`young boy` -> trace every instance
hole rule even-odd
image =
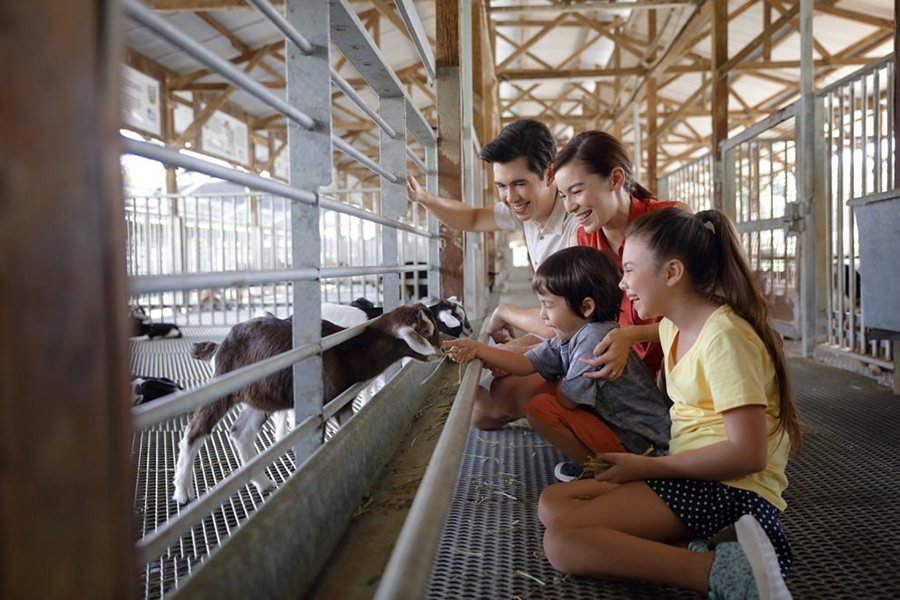
[[[619,273],[612,260],[599,250],[584,246],[563,249],[550,256],[538,268],[532,283],[541,305],[540,315],[544,323],[555,332],[555,337],[536,346],[523,355],[493,347],[467,338],[445,342],[452,360],[465,363],[478,358],[513,375],[526,375],[537,372],[549,381],[558,381],[556,395],[540,394],[531,399],[525,407],[529,422],[540,435],[576,462],[557,464],[556,477],[566,482],[581,475],[581,466],[589,457],[601,452],[661,453],[667,451],[671,425],[668,402],[659,391],[649,371],[632,349],[622,376],[612,381],[583,377],[591,368],[583,359],[592,359],[594,346],[612,329],[616,327],[622,292],[618,287]]]

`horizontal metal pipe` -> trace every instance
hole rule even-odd
[[[423,160],[407,145],[406,152],[407,150],[407,155],[411,161],[419,167],[423,173],[428,174],[428,170]]]
[[[587,13],[599,11],[640,10],[654,10],[696,5],[696,1],[690,0],[636,0],[632,2],[588,1],[570,4],[566,3],[553,5],[530,5],[504,6],[493,6],[488,9],[491,14],[548,13]]]
[[[312,44],[302,36],[272,4],[266,0],[247,0],[252,4],[258,8],[276,27],[283,32],[285,36],[305,54],[307,55],[311,53],[313,49]]]
[[[424,597],[434,558],[453,495],[447,493],[447,482],[454,481],[457,475],[469,430],[475,395],[481,375],[482,360],[474,360],[468,364],[462,381],[459,387],[450,412],[409,512],[399,535],[375,596],[376,600],[418,599]],[[486,341],[488,320],[485,320],[478,337],[482,341]]]
[[[211,162],[184,154],[173,148],[166,146],[136,140],[122,136],[123,152],[155,160],[168,165],[182,167],[189,170],[202,173],[244,185],[250,188],[264,191],[308,204],[315,204],[318,195],[314,192],[297,189],[286,184],[264,177],[215,164]]]
[[[344,78],[332,67],[331,70],[331,77],[334,84],[352,101],[362,110],[386,133],[393,139],[397,139],[397,134],[395,130],[368,104]]]
[[[312,118],[297,109],[229,62],[223,59],[170,24],[154,11],[137,0],[122,0],[124,9],[127,15],[140,24],[152,30],[171,43],[178,47],[227,79],[237,86],[308,130],[314,129],[315,123]]]
[[[379,266],[335,267],[316,270],[311,268],[301,269],[254,271],[237,271],[202,273],[175,275],[139,276],[129,278],[132,294],[137,295],[171,291],[213,288],[243,287],[288,281],[309,281],[320,279],[342,278],[359,276],[420,271],[424,267],[413,265],[383,265]]]
[[[360,151],[352,147],[347,142],[335,136],[332,139],[334,146],[345,154],[393,183],[399,183],[400,179],[397,175],[387,171],[382,166],[366,156]]]

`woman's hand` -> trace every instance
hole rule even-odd
[[[448,354],[451,359],[459,363],[467,363],[477,358],[477,353],[480,343],[474,340],[465,338],[461,338],[454,340],[450,340],[442,342],[442,347],[448,349]]]
[[[588,372],[584,376],[588,378],[602,378],[612,381],[620,377],[625,369],[629,352],[633,344],[627,328],[617,328],[610,330],[594,349],[595,358],[591,359],[581,358],[580,361],[595,367],[602,367],[597,370]]]
[[[643,456],[630,453],[602,453],[598,455],[599,460],[609,463],[610,467],[595,475],[595,480],[620,484],[631,481],[648,479],[658,477],[658,458],[649,456]]]
[[[500,344],[504,344],[515,338],[515,332],[512,326],[506,320],[503,314],[502,306],[496,308],[491,316],[488,326],[489,334],[495,343]]]

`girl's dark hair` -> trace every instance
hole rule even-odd
[[[624,189],[638,200],[647,200],[654,199],[656,195],[634,180],[632,163],[622,143],[615,137],[605,132],[596,130],[591,130],[580,133],[573,138],[559,151],[553,164],[554,173],[558,172],[565,165],[574,161],[580,162],[590,172],[607,179],[614,168],[619,167],[625,172]]]
[[[556,143],[552,134],[547,126],[538,121],[530,119],[522,119],[509,124],[502,129],[495,139],[486,144],[480,152],[480,157],[484,162],[501,164],[511,162],[521,156],[526,158],[529,170],[543,179],[556,154]]]
[[[620,274],[616,264],[603,252],[594,248],[585,246],[574,246],[555,252],[542,263],[537,270],[532,281],[532,288],[537,293],[547,293],[565,298],[566,302],[570,309],[582,319],[586,318],[581,309],[581,304],[585,298],[593,298],[596,308],[590,320],[595,321],[617,321],[619,316],[622,292],[618,286]]]
[[[626,232],[626,239],[640,238],[648,247],[659,264],[676,257],[682,262],[694,285],[696,292],[709,299],[727,304],[741,317],[751,325],[764,344],[773,361],[780,398],[777,432],[786,431],[790,436],[792,453],[798,452],[802,444],[802,435],[800,421],[792,395],[783,349],[782,339],[769,322],[767,303],[748,264],[743,248],[731,221],[723,212],[716,210],[702,211],[694,214],[675,208],[665,208],[644,215],[632,222]]]

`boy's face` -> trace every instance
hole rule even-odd
[[[540,315],[545,325],[553,329],[561,340],[567,341],[588,321],[580,317],[570,308],[563,297],[544,292],[536,294],[540,302]]]
[[[556,192],[555,184],[547,182],[546,178],[537,175],[528,169],[528,163],[525,156],[521,156],[507,163],[493,163],[493,167],[495,183],[501,202],[510,207],[515,217],[522,222],[537,218],[540,221],[545,221],[552,210]]]

